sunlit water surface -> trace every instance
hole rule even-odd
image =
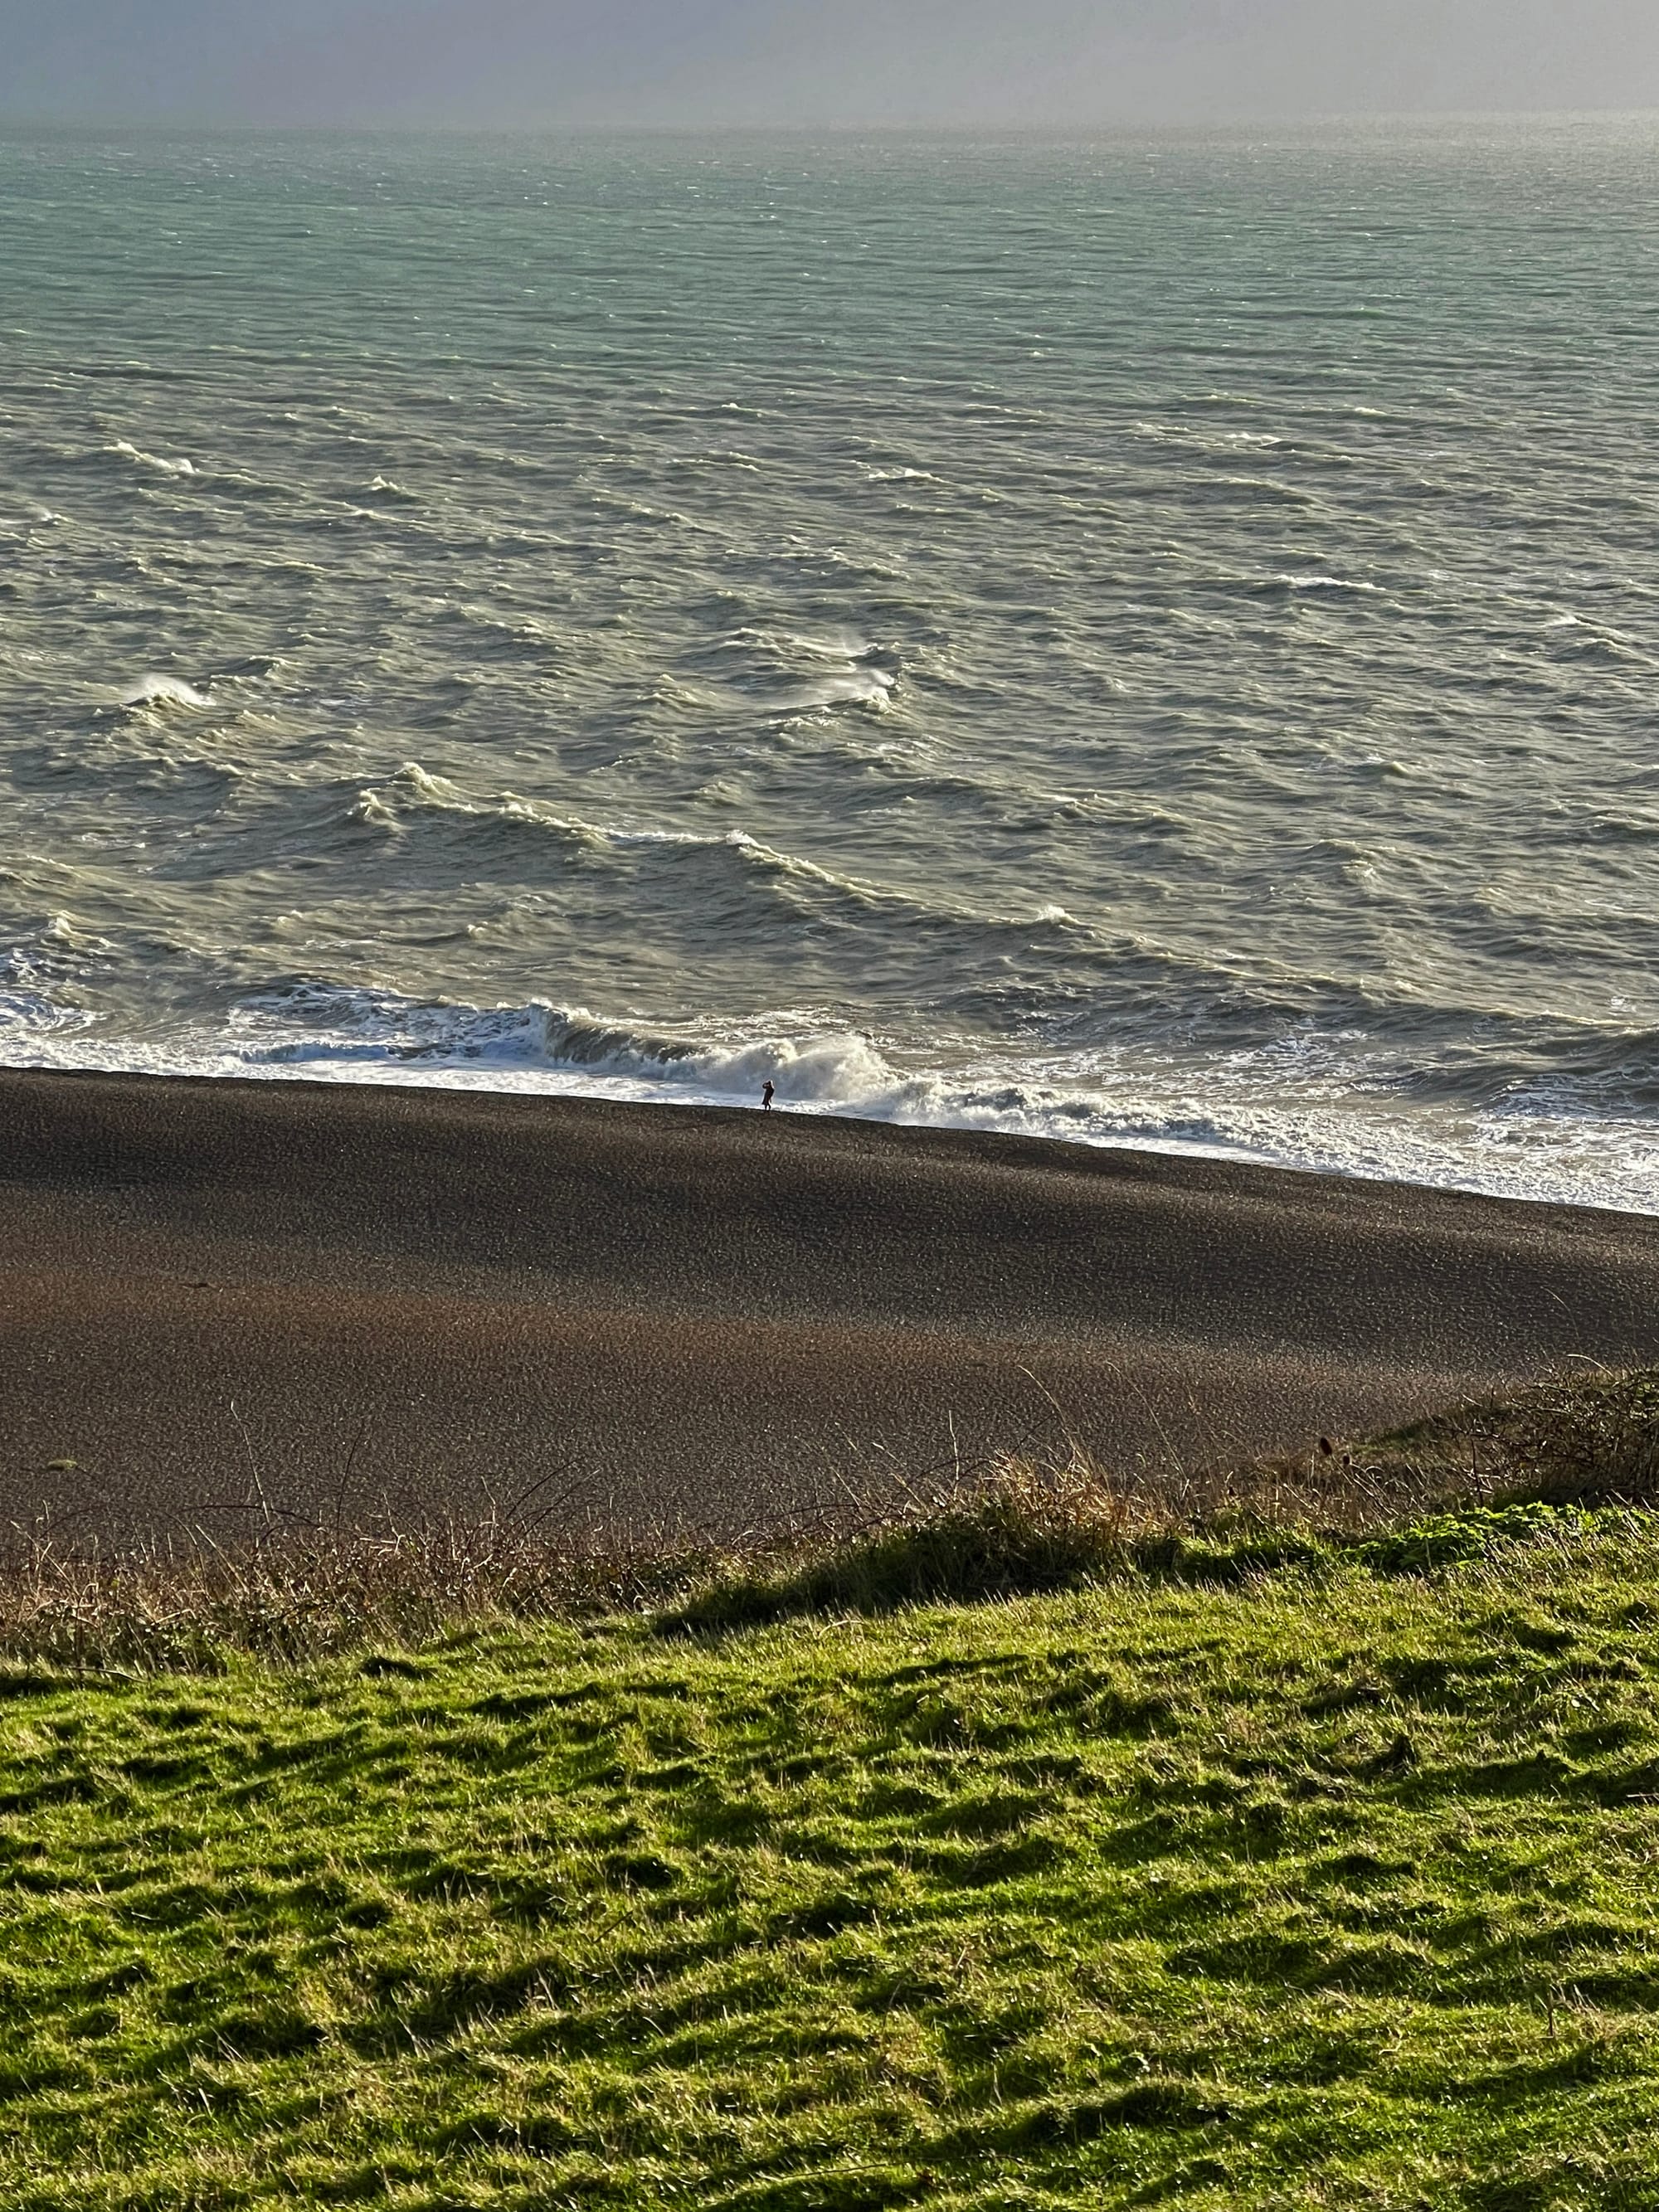
[[[799,1107],[1227,1153],[1640,1209],[1659,1207],[1659,650],[1656,125],[1606,120],[1099,143],[13,137],[0,148],[0,1058],[12,1062],[474,1084],[650,1098],[751,1100],[768,1076]]]

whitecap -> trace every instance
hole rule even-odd
[[[161,707],[212,708],[216,702],[181,679],[166,674],[149,673],[143,676],[122,695],[119,703],[125,707],[149,706]]]
[[[847,1031],[716,1040],[605,1019],[580,1006],[560,1007],[543,1002],[495,1008],[414,1002],[386,990],[301,983],[241,1002],[232,1020],[241,1042],[240,1069],[307,1067],[311,1073],[403,1078],[422,1065],[452,1079],[470,1072],[500,1078],[538,1070],[558,1089],[590,1088],[598,1081],[614,1095],[672,1097],[721,1104],[753,1097],[769,1079],[783,1101],[822,1110],[883,1109],[908,1086],[869,1038]]]
[[[387,805],[379,792],[369,787],[360,792],[348,811],[348,818],[397,832],[401,830],[402,825],[393,809]]]
[[[111,953],[114,949],[108,940],[83,930],[65,913],[59,911],[51,915],[41,933],[41,942],[47,946],[82,957],[94,957]]]
[[[722,642],[732,647],[755,648],[780,658],[793,652],[845,664],[855,663],[881,649],[876,642],[850,630],[817,635],[796,631],[773,632],[762,628],[746,625],[731,633]]]
[[[197,472],[192,461],[182,457],[167,458],[147,452],[128,441],[123,440],[105,449],[108,453],[170,477],[183,477],[194,476]]]
[[[413,761],[405,761],[384,787],[362,787],[354,795],[347,811],[347,819],[401,832],[410,817],[447,817],[460,823],[524,825],[552,834],[571,844],[597,849],[611,841],[611,832],[577,817],[563,815],[507,791],[480,799],[470,798],[459,786]],[[706,838],[689,842],[711,842]]]
[[[791,632],[785,634],[782,642],[787,647],[817,658],[854,662],[879,649],[875,642],[852,633],[841,633],[833,637],[822,638]]]
[[[417,762],[410,760],[404,763],[397,772],[395,781],[423,800],[446,805],[465,805],[466,802],[458,787],[446,778],[431,773]]]
[[[813,711],[842,704],[855,704],[881,709],[889,705],[897,678],[890,671],[862,665],[823,679],[779,698],[778,708],[789,712]]]

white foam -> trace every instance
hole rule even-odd
[[[791,711],[811,711],[843,704],[857,704],[881,709],[888,705],[897,678],[890,672],[872,666],[856,666],[804,686],[780,699],[778,705]]]
[[[349,819],[396,832],[401,830],[403,824],[394,809],[388,805],[379,792],[371,788],[365,788],[360,792],[349,811]]]
[[[70,1031],[83,1031],[93,1018],[82,1008],[66,1004],[53,994],[48,982],[26,950],[15,949],[0,956],[0,1057],[20,1066],[52,1060],[56,1057],[44,1040]],[[61,1056],[64,1064],[77,1064],[78,1050]],[[54,917],[46,933],[49,939],[63,917]]]
[[[507,791],[480,799],[471,799],[458,785],[412,760],[404,762],[384,788],[364,787],[358,792],[349,811],[349,819],[401,830],[410,815],[445,815],[471,821],[533,825],[579,845],[597,848],[613,840],[632,839],[647,833],[616,832],[572,816],[564,816]],[[683,841],[711,844],[717,840],[703,836]]]
[[[129,707],[146,705],[163,707],[212,708],[215,702],[181,679],[166,674],[148,673],[121,695],[119,704]]]
[[[879,711],[886,707],[898,683],[897,672],[877,644],[854,633],[813,634],[792,631],[775,634],[748,626],[730,635],[724,642],[730,647],[758,652],[765,659],[768,675],[794,672],[801,659],[834,665],[803,672],[805,679],[774,696],[769,702],[774,711],[791,714],[816,712],[842,705],[855,705]]]
[[[182,457],[167,458],[147,452],[128,441],[123,440],[105,449],[111,453],[169,477],[186,478],[197,473],[192,461]]]
[[[153,1042],[112,1037],[78,1008],[57,1005],[38,975],[17,961],[0,966],[0,1058],[8,1063],[407,1085],[692,1105],[753,1105],[769,1080],[785,1109],[1243,1161],[1659,1214],[1659,1122],[1611,1096],[1587,1101],[1560,1084],[1530,1086],[1493,1103],[1429,1115],[1399,1100],[1382,1070],[1368,1088],[1362,1066],[1298,1036],[1267,1050],[1181,1063],[1107,1054],[981,1060],[977,1066],[908,1067],[872,1036],[784,1014],[739,1033],[660,1030],[543,1002],[494,1008],[410,1001],[392,992],[323,985],[291,987],[242,1002],[225,1022]]]
[[[111,953],[115,949],[110,941],[83,929],[67,914],[60,911],[51,915],[41,933],[41,942],[46,946],[83,957],[93,957]]]

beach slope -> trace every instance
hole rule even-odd
[[[738,1534],[936,1482],[999,1448],[1075,1437],[1112,1462],[1148,1468],[1292,1449],[1575,1364],[1659,1358],[1659,1220],[1191,1159],[790,1115],[642,1107],[446,1090],[0,1072],[0,1524],[100,1539],[204,1528],[221,1541],[291,1517],[362,1522],[533,1498],[554,1525],[628,1534]]]

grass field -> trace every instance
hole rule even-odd
[[[1642,1511],[1535,1508],[1446,1521],[1365,1553],[1337,1548],[1247,1575],[1139,1567],[1059,1594],[830,1617],[802,1613],[696,1632],[649,1618],[471,1625],[420,1647],[277,1664],[228,1650],[187,1673],[92,1672],[18,1657],[0,1675],[0,2202],[9,2207],[216,2207],[280,2199],[416,2207],[775,2208],[1109,2206],[1659,2207],[1659,1522]]]

